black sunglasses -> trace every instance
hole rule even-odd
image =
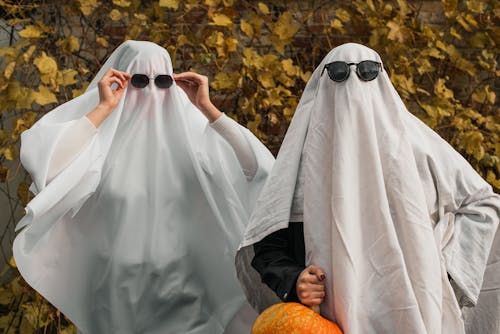
[[[349,77],[350,73],[350,66],[356,65],[356,73],[359,78],[364,81],[370,81],[375,79],[378,75],[378,73],[382,71],[382,67],[381,63],[374,61],[367,60],[357,63],[349,63],[342,61],[336,61],[326,64],[322,72],[321,76],[326,69],[331,80],[336,82],[340,82],[344,81]]]
[[[169,75],[157,75],[155,78],[151,77],[151,78],[144,74],[134,74],[131,78],[131,83],[134,87],[139,88],[144,88],[149,84],[150,80],[150,79],[154,79],[154,81],[155,85],[159,88],[165,89],[171,87],[173,83],[173,78]]]

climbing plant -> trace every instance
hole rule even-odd
[[[500,28],[495,24],[500,16],[500,2],[492,0],[473,0],[411,1],[407,0],[301,1],[165,0],[94,0],[42,1],[0,0],[1,27],[5,40],[0,50],[0,199],[10,209],[0,214],[4,245],[1,253],[7,265],[0,275],[11,279],[0,289],[0,328],[5,333],[74,333],[75,329],[60,313],[27,286],[17,273],[10,249],[14,235],[13,228],[22,214],[21,208],[30,200],[29,177],[20,164],[19,157],[20,135],[49,110],[81,94],[114,48],[126,39],[150,40],[163,46],[170,52],[176,73],[190,69],[210,77],[213,99],[220,108],[253,132],[274,152],[278,150],[306,83],[314,69],[330,49],[345,42],[363,43],[379,52],[384,62],[384,67],[409,110],[440,134],[498,191],[500,187],[500,125],[497,98],[498,92]]]

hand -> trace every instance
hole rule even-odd
[[[301,303],[308,306],[312,306],[319,305],[322,303],[325,296],[325,282],[326,277],[322,269],[314,265],[310,265],[302,271],[297,280],[296,287],[297,295]]]
[[[122,72],[111,68],[104,75],[98,83],[99,94],[100,100],[100,105],[111,112],[115,109],[119,102],[131,76],[129,73]],[[116,84],[118,86],[116,89],[112,89],[112,84]]]
[[[209,85],[207,77],[193,72],[185,72],[178,74],[173,74],[173,77],[179,87],[185,92],[192,103],[208,118],[209,122],[213,122],[222,114],[211,102],[209,94]]]
[[[109,69],[98,83],[98,86],[100,102],[98,106],[85,116],[98,128],[102,123],[117,106],[121,98],[131,76],[129,73],[121,72],[113,69]],[[118,87],[115,89],[111,89],[114,82]]]

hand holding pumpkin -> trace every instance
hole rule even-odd
[[[322,303],[325,296],[325,282],[326,277],[322,269],[314,265],[310,265],[302,271],[297,280],[296,287],[297,295],[301,303],[308,306],[312,306],[319,305]]]

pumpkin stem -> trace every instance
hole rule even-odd
[[[314,305],[309,308],[312,309],[315,313],[320,314],[320,306],[318,305]]]

